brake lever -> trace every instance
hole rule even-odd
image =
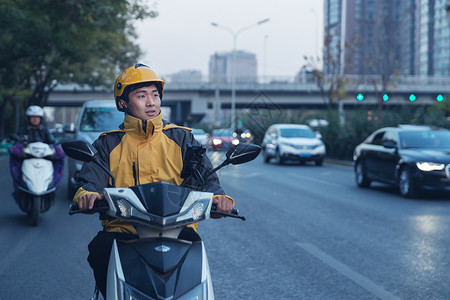
[[[216,211],[216,207],[217,208],[215,204],[213,204],[211,208],[211,212],[212,216],[216,215],[219,216],[223,216],[235,218],[242,219],[240,220],[244,221],[247,219],[243,216],[240,216],[239,214],[239,210],[236,208],[234,206],[231,213]]]

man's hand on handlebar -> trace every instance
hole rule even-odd
[[[233,208],[233,202],[230,198],[223,196],[215,196],[212,203],[216,205],[216,211],[222,212],[231,213]]]
[[[104,195],[103,194],[99,195],[95,194],[86,194],[78,198],[78,207],[80,210],[85,209],[92,209],[94,206],[95,201],[104,199]]]

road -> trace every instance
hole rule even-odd
[[[382,185],[375,185],[370,189],[356,188],[351,167],[325,163],[321,168],[311,164],[282,166],[264,163],[260,156],[255,161],[242,165],[228,166],[219,172],[222,184],[228,194],[234,197],[241,213],[247,217],[246,222],[229,218],[200,223],[199,232],[206,244],[217,299],[450,299],[450,258],[447,254],[450,247],[450,203],[448,195],[433,194],[421,199],[403,199],[395,189]],[[0,299],[89,299],[94,287],[93,278],[86,260],[88,243],[101,226],[95,215],[68,215],[67,188],[65,184],[58,191],[54,207],[41,216],[38,228],[28,227],[25,216],[11,198],[12,185],[8,172],[8,159],[0,156],[0,165],[4,171],[0,176],[0,188],[4,196],[0,217]],[[222,153],[210,153],[215,166]]]

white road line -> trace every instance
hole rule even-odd
[[[367,278],[360,274],[354,271],[344,264],[330,256],[325,253],[313,245],[308,243],[301,243],[297,242],[296,244],[306,251],[334,269],[351,280],[379,298],[382,299],[401,299],[387,291],[383,288]]]
[[[19,242],[12,248],[10,250],[0,261],[0,275],[2,275],[11,264],[14,263],[17,258],[23,253],[27,250],[29,251],[30,249],[29,245],[35,240],[37,235],[40,230],[40,228],[30,228],[30,230],[25,236],[21,238]]]
[[[26,251],[29,251],[30,249],[29,245],[36,240],[37,235],[42,231],[42,225],[40,228],[38,223],[37,227],[30,227],[26,235],[22,237],[18,243],[12,248],[9,251],[5,256],[0,259],[0,275],[2,275],[12,263],[14,263],[17,258]],[[57,207],[53,207],[53,209],[51,209],[44,214],[44,218],[49,218],[57,211]],[[54,202],[52,206],[56,206]],[[39,218],[43,218],[41,215]]]

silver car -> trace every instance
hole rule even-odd
[[[263,139],[262,146],[264,160],[267,164],[274,158],[277,164],[282,164],[286,161],[298,161],[302,162],[307,161],[314,161],[317,166],[322,165],[326,152],[325,146],[321,139],[317,137],[313,130],[308,125],[292,124],[274,124],[268,128]]]
[[[194,136],[195,139],[201,144],[206,146],[208,144],[208,140],[209,136],[203,129],[200,129],[192,128],[192,131],[191,131]]]
[[[91,100],[84,102],[82,107],[76,124],[72,124],[66,129],[66,133],[73,134],[73,139],[80,139],[92,143],[99,137],[101,133],[119,128],[119,125],[123,123],[124,119],[124,113],[117,110],[114,100]],[[68,194],[69,198],[73,197],[76,191],[76,186],[77,178],[82,166],[83,162],[68,158]]]

